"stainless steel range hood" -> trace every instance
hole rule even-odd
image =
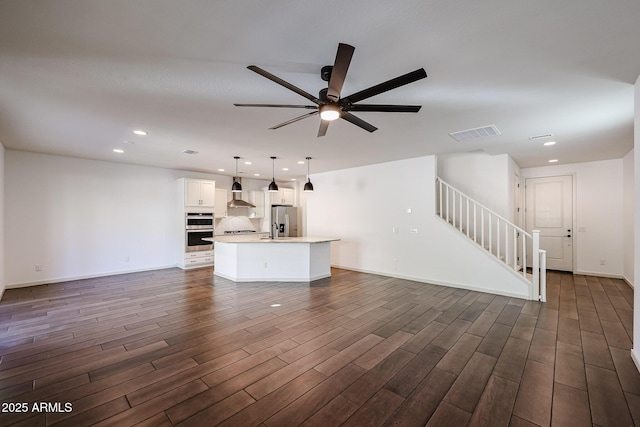
[[[227,207],[230,208],[255,208],[255,205],[252,204],[239,198],[238,199],[236,195],[240,193],[233,193],[232,191],[232,200],[227,203]],[[238,182],[242,183],[241,182],[241,178],[237,178]]]

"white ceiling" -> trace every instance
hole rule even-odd
[[[271,156],[277,156],[276,177],[283,180],[306,174],[306,166],[295,163],[311,155],[311,173],[426,155],[481,150],[491,154],[509,153],[521,167],[544,165],[553,157],[564,163],[623,157],[633,146],[633,85],[640,73],[640,2],[636,0],[544,0],[521,2],[506,0],[302,1],[212,0],[0,0],[0,141],[6,148],[187,170],[233,174],[235,154],[254,163],[240,168],[244,176],[271,178]],[[304,98],[246,69],[246,65],[257,65],[314,95],[327,84],[319,76],[320,67],[332,64],[339,41],[356,47],[342,95],[347,95],[424,66],[430,77],[367,100],[371,103],[422,104],[420,113],[355,113],[380,129],[371,134],[341,119],[332,123],[325,138],[316,138],[319,121],[317,115],[274,131],[267,128],[305,113],[295,109],[237,108],[233,103],[280,103],[309,104]],[[448,133],[493,124],[503,134],[459,144]],[[528,137],[552,132],[556,146],[546,147]],[[134,128],[150,132],[144,137],[133,135]],[[197,150],[197,155],[181,154],[184,149]],[[113,152],[114,147],[126,150],[122,155]]]

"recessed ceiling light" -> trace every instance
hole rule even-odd
[[[226,170],[221,168],[217,170],[219,171],[217,172],[223,172]]]
[[[555,145],[556,143],[556,141],[548,141],[543,144],[544,146],[548,146]]]
[[[260,174],[259,173],[255,173],[252,175],[256,176],[260,176]]]
[[[547,162],[551,163],[555,163],[558,162],[558,159],[552,159]]]
[[[295,178],[291,178],[291,181],[296,181],[296,179]]]
[[[286,168],[282,168],[283,171],[288,171],[289,169],[285,167]]]
[[[301,165],[306,163],[303,161],[298,161],[297,163]]]
[[[181,152],[185,154],[193,155],[198,153],[198,151],[192,150],[190,149],[186,149]]]
[[[278,303],[274,303],[276,304],[271,304],[270,307],[279,307],[282,305]]]
[[[250,161],[245,161],[244,164],[246,165],[250,165],[253,163]]]
[[[122,153],[124,153],[124,150],[120,149],[116,149],[118,148],[114,149],[113,148],[113,152],[121,154]]]
[[[134,130],[133,133],[137,135],[144,136],[148,134],[146,131],[140,130]]]
[[[132,145],[135,143],[132,141],[124,140],[123,142],[124,144],[128,144]]]

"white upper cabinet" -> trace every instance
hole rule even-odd
[[[213,208],[215,205],[215,198],[216,194],[215,185],[215,181],[211,181],[191,179],[185,179],[185,206],[200,207],[208,207]],[[226,202],[225,204],[225,210],[226,208]]]
[[[227,190],[223,189],[215,189],[215,201],[214,216],[217,218],[225,217],[228,215],[227,210]]]
[[[250,192],[250,196],[249,201],[256,206],[250,210],[250,217],[257,218],[265,218],[265,191],[255,190]]]
[[[276,192],[270,193],[270,200],[272,205],[295,205],[295,190],[291,188],[281,188]]]

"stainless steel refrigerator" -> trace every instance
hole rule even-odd
[[[297,222],[298,216],[296,207],[282,206],[273,206],[271,210],[271,229],[273,230],[274,236],[272,237],[298,237],[298,226]]]

